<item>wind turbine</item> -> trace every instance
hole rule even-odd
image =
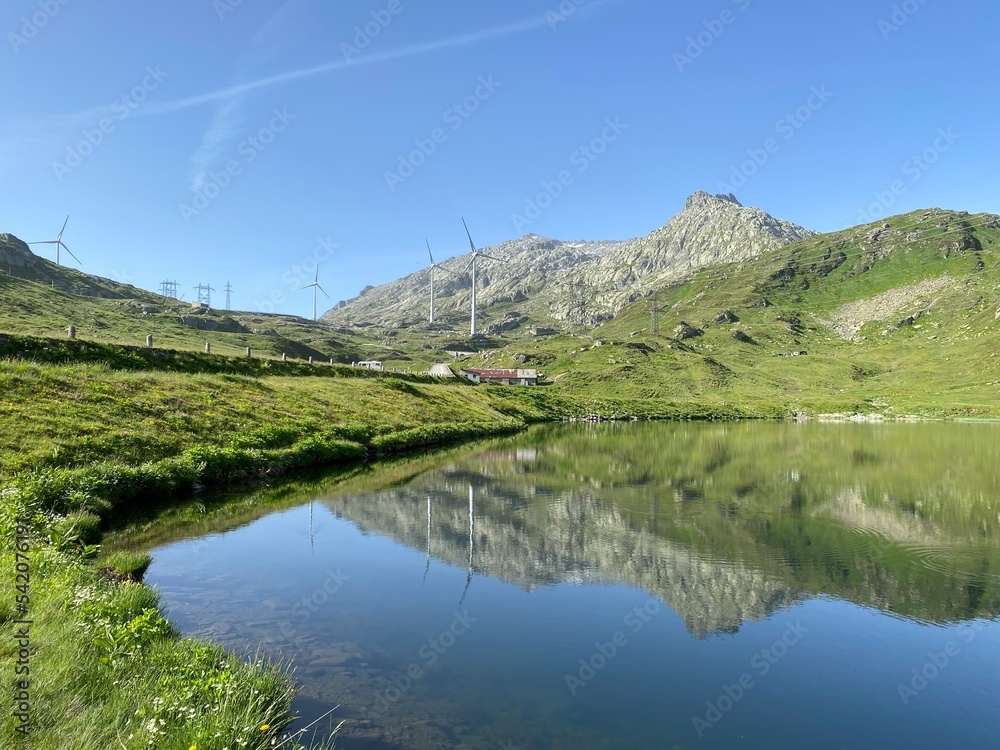
[[[455,275],[452,271],[438,264],[434,261],[429,242],[429,240],[425,240],[427,247],[431,265],[429,266],[430,284],[430,312],[429,321],[432,325],[435,321],[434,314],[435,290],[434,285],[435,270],[440,269],[450,274]]]
[[[467,574],[467,581],[458,606],[461,607],[467,595],[473,579],[474,547],[474,529],[475,507],[475,493],[473,485],[470,482],[469,489],[469,558]]]
[[[60,264],[60,249],[65,249],[77,263],[82,265],[79,260],[62,241],[62,237],[67,224],[69,216],[67,215],[66,220],[56,239],[51,241],[43,241],[28,243],[29,245],[40,244],[55,244],[57,247],[56,261],[57,265]]]
[[[464,218],[463,221],[472,251],[472,259],[464,271],[468,272],[471,267],[472,276],[471,317],[471,336],[477,335],[477,279],[476,275],[477,261],[479,257],[503,263],[501,260],[482,253],[476,248]]]
[[[309,506],[309,532],[308,534],[310,542],[310,545],[313,557],[315,556],[314,543],[313,516],[313,501],[310,501]]]
[[[318,282],[318,266],[317,266],[315,278],[313,283],[305,286],[303,289],[313,288],[313,320],[317,321],[317,290],[322,291],[327,298],[330,299],[329,295],[321,287]]]
[[[431,537],[432,529],[431,525],[432,519],[432,499],[430,494],[427,495],[427,524],[426,547],[426,564],[423,579],[423,583],[425,584],[431,562]]]

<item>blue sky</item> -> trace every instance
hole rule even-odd
[[[65,240],[87,271],[155,289],[163,278],[175,278],[190,301],[196,283],[234,284],[233,307],[310,315],[312,294],[301,290],[320,259],[320,282],[335,300],[354,296],[365,284],[384,283],[425,266],[424,239],[429,238],[438,260],[467,250],[460,217],[465,216],[479,245],[491,245],[530,232],[562,239],[618,239],[645,234],[667,222],[693,191],[732,192],[743,202],[818,231],[836,230],[885,215],[931,206],[1000,213],[997,78],[1000,67],[1000,7],[992,0],[809,3],[732,0],[686,3],[645,0],[571,0],[451,3],[410,0],[154,0],[149,1],[7,0],[0,11],[0,229],[29,241],[52,239],[69,213]]]

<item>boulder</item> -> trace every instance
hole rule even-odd
[[[703,331],[690,325],[683,321],[681,321],[673,330],[673,334],[674,338],[681,341],[697,337],[703,335]]]

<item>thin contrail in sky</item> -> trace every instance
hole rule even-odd
[[[146,104],[137,114],[150,115],[170,113],[240,95],[257,89],[355,67],[369,65],[432,52],[444,49],[465,46],[479,42],[520,33],[550,25],[546,17],[536,17],[512,24],[449,38],[406,47],[377,54],[362,54],[354,60],[336,60],[313,67],[282,73],[226,88],[174,101]]]
[[[386,62],[452,48],[457,48],[530,31],[552,25],[548,15],[540,15],[510,24],[378,53],[362,53],[353,60],[335,60],[312,67],[281,73],[225,88],[171,101],[145,103],[131,114],[136,117],[170,114],[206,104],[229,100],[250,92],[289,82],[343,70]],[[110,113],[110,104],[70,114],[44,117],[20,125],[30,134],[47,128],[60,129],[83,127]],[[590,15],[603,6],[624,1],[620,0],[592,0],[580,7],[577,12],[581,17]]]

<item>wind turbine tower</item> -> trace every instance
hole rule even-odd
[[[429,272],[430,280],[430,312],[429,321],[432,325],[435,321],[434,313],[435,293],[434,279],[435,281],[435,271],[439,269],[454,275],[454,273],[448,269],[435,263],[428,240],[425,240],[427,247],[430,260]]]
[[[79,264],[81,264],[79,260],[62,241],[62,237],[68,222],[69,216],[67,216],[63,226],[55,240],[47,241],[43,241],[28,243],[29,245],[46,244],[55,244],[57,248],[56,257],[56,264],[60,265],[60,249],[64,249]]]
[[[469,486],[469,558],[467,574],[467,581],[461,598],[459,603],[460,608],[465,599],[469,590],[473,578],[474,550],[474,530],[475,508],[475,492],[471,483]]]
[[[480,257],[485,259],[503,263],[501,260],[479,252],[474,243],[464,218],[463,221],[472,252],[472,259],[466,269],[467,273],[470,268],[472,273],[471,316],[471,336],[477,336],[477,261]]]
[[[329,295],[322,288],[319,284],[318,279],[319,268],[317,266],[315,278],[313,283],[305,286],[303,289],[313,288],[313,319],[314,321],[318,320],[317,309],[317,290],[322,291],[325,296],[330,299]]]

